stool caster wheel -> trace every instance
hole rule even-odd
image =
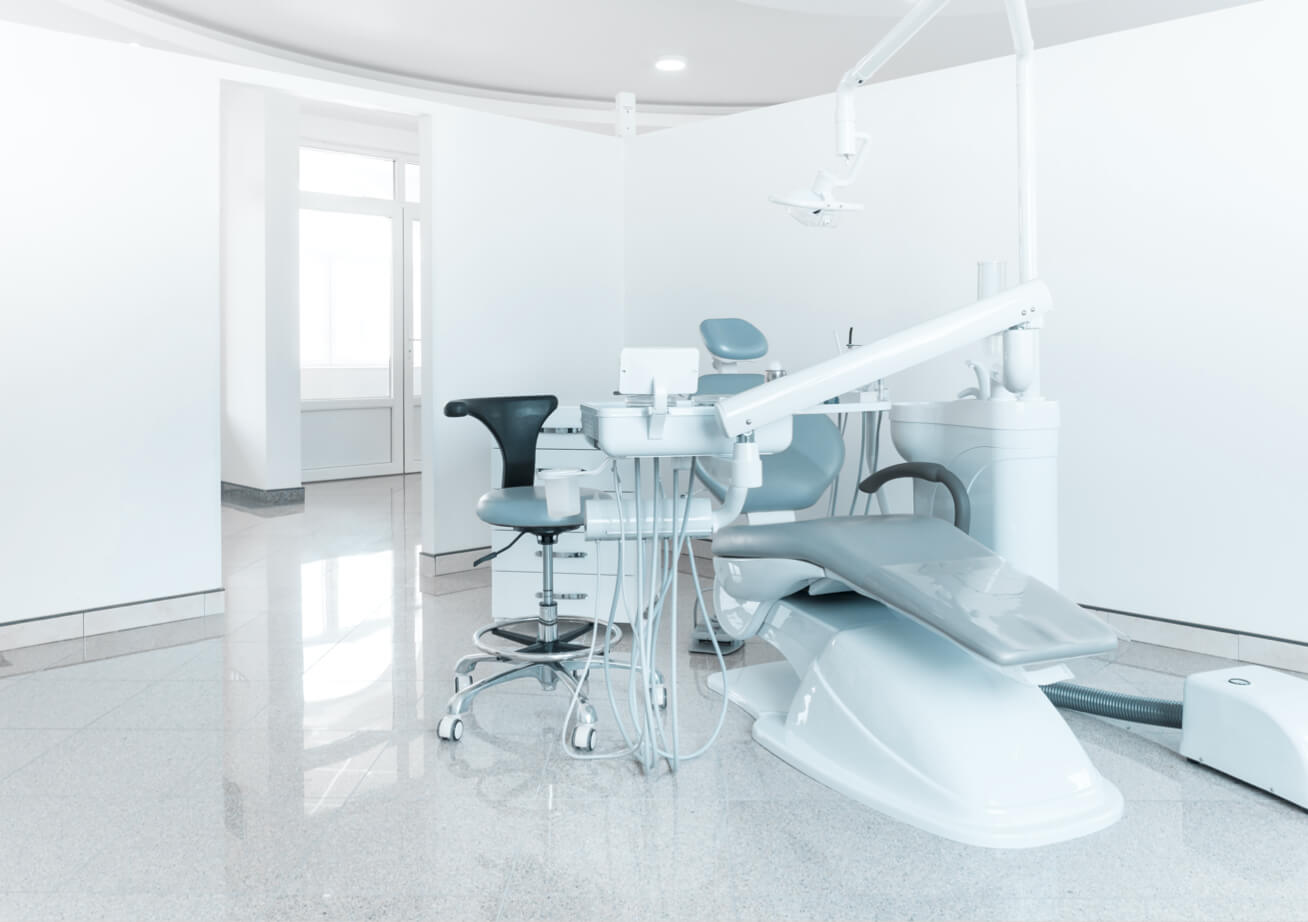
[[[463,721],[459,716],[446,714],[439,720],[437,727],[437,734],[440,739],[455,742],[459,741],[463,734]]]
[[[595,748],[597,739],[597,732],[594,726],[583,724],[575,727],[572,733],[571,742],[574,749],[581,752],[593,752]]]

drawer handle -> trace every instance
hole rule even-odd
[[[555,600],[569,601],[584,600],[588,598],[588,594],[584,593],[556,593],[554,595]],[[539,591],[535,593],[535,597],[539,599],[543,597],[543,593]]]
[[[556,559],[583,559],[588,556],[588,552],[583,551],[571,552],[560,552],[556,551],[552,556]],[[537,558],[543,557],[543,552],[539,550],[534,553]]]

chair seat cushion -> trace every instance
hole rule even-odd
[[[541,486],[519,486],[492,490],[481,497],[476,508],[478,517],[489,524],[526,530],[536,528],[575,528],[584,525],[584,503],[589,499],[602,495],[600,491],[584,489],[580,491],[583,505],[582,511],[575,515],[562,517],[553,517],[549,514],[545,488]]]
[[[836,517],[767,525],[728,527],[713,536],[713,554],[719,558],[776,558],[804,561],[822,569],[826,576],[918,620],[984,658],[1003,666],[1048,663],[1112,651],[1118,643],[1114,629],[1058,592],[1015,568],[950,523],[932,517],[901,515]],[[779,575],[765,571],[772,581]]]

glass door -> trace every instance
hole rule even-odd
[[[300,344],[302,475],[304,482],[402,473],[417,470],[417,434],[406,431],[418,425],[418,383],[412,367],[421,355],[415,324],[417,282],[414,269],[416,205],[406,203],[404,159],[341,151],[301,148],[300,273]]]

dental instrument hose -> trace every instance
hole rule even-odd
[[[1178,729],[1182,727],[1183,701],[1131,695],[1065,682],[1059,682],[1041,687],[1045,694],[1056,707],[1079,711],[1113,719]]]

